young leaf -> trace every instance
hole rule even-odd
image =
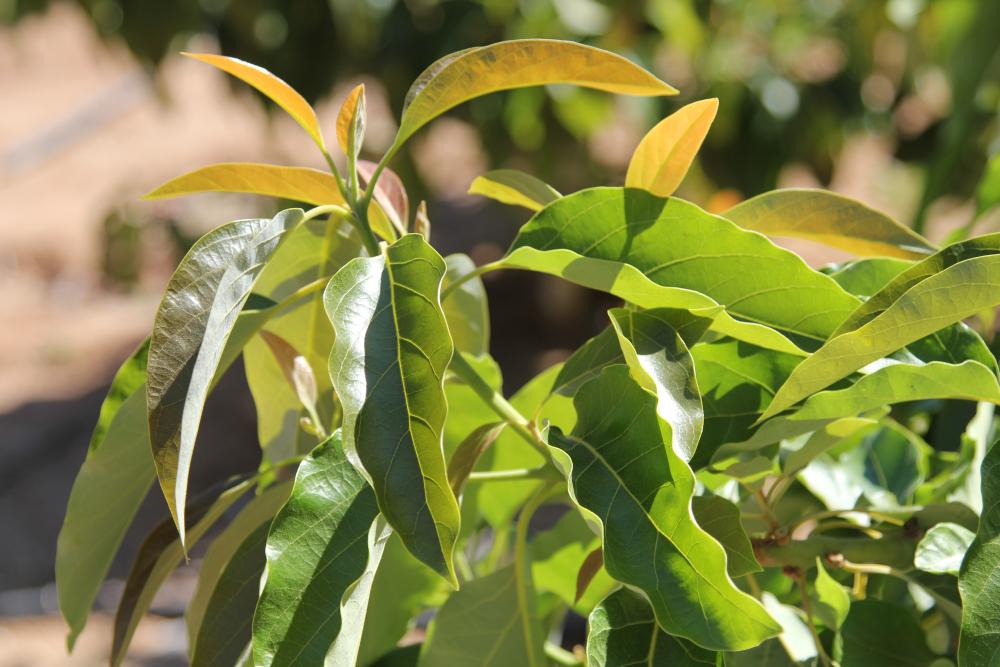
[[[440,285],[445,273],[445,262],[419,235],[408,234],[373,258],[356,258],[338,271],[323,294],[327,312],[337,336],[330,360],[330,374],[344,409],[344,443],[371,480],[381,511],[412,554],[450,581],[455,582],[452,554],[459,530],[459,507],[448,483],[442,445],[442,429],[447,411],[443,387],[444,375],[454,349],[439,300]]]
[[[755,599],[739,590],[727,576],[725,550],[693,521],[690,508],[695,482],[692,472],[667,444],[670,440],[669,427],[656,417],[655,398],[643,390],[621,366],[611,366],[578,390],[575,400],[579,420],[571,436],[552,428],[548,441],[557,461],[566,471],[574,498],[603,529],[605,568],[615,578],[644,592],[651,601],[659,626],[671,634],[692,640],[703,647],[721,650],[747,649],[778,633],[780,628]]]
[[[962,622],[958,652],[959,663],[963,665],[993,665],[1000,650],[1000,635],[995,631],[1000,623],[1000,610],[996,603],[996,592],[1000,586],[1000,447],[994,446],[987,452],[981,468],[983,508],[976,537],[969,548],[962,563],[958,581],[962,602]]]
[[[960,525],[948,522],[942,522],[930,528],[921,539],[917,546],[914,559],[914,566],[921,570],[937,574],[943,574],[958,575],[965,555],[975,538],[976,534]]]
[[[481,455],[497,438],[506,426],[506,422],[494,422],[478,427],[458,446],[448,463],[448,481],[456,497],[461,493],[468,477],[477,463]]]
[[[860,302],[828,277],[810,269],[797,255],[776,246],[757,233],[745,231],[725,219],[709,214],[692,204],[676,198],[663,199],[637,189],[594,188],[563,197],[536,214],[519,232],[504,263],[510,264],[522,251],[533,250],[545,257],[565,254],[562,274],[587,273],[591,283],[599,279],[596,266],[578,260],[583,257],[607,263],[604,280],[613,285],[627,264],[657,285],[672,288],[689,298],[675,303],[660,302],[655,298],[639,301],[624,293],[612,292],[644,307],[664,306],[689,309],[720,304],[732,315],[822,341]],[[693,292],[704,295],[699,305]]]
[[[211,54],[182,53],[182,55],[207,63],[241,80],[250,85],[284,109],[299,125],[303,127],[321,149],[325,150],[325,146],[317,117],[313,109],[303,97],[284,81],[265,69],[235,58]]]
[[[739,508],[728,500],[718,496],[695,496],[692,500],[692,513],[697,524],[724,548],[727,558],[727,571],[731,577],[738,577],[762,570],[754,555],[752,544],[743,527]]]
[[[221,163],[203,167],[168,181],[143,196],[146,200],[163,199],[207,192],[234,192],[266,195],[315,205],[328,204],[343,204],[344,200],[332,175],[312,168],[283,166],[252,163]]]
[[[690,103],[658,123],[640,142],[629,164],[625,182],[626,187],[643,189],[657,196],[666,197],[671,196],[683,180],[704,140],[717,113],[719,102],[717,97]]]
[[[487,172],[475,178],[468,188],[468,194],[477,194],[513,206],[520,206],[536,212],[562,196],[559,192],[541,180],[522,171],[510,169],[500,169]]]
[[[592,560],[593,554],[600,551],[600,538],[587,523],[579,511],[569,511],[551,528],[534,537],[529,543],[532,579],[538,591],[553,593],[579,613],[587,613],[611,590],[619,585],[603,569],[603,559]],[[581,583],[586,583],[585,590],[581,591]]]
[[[678,456],[687,461],[693,457],[703,428],[704,414],[693,361],[685,343],[675,328],[674,323],[685,324],[683,316],[707,326],[705,318],[693,318],[688,312],[665,309],[654,309],[639,312],[625,309],[612,309],[609,314],[625,359],[633,377],[643,388],[657,396],[657,414],[670,425],[672,437],[671,445]]]
[[[407,93],[399,130],[390,151],[390,155],[421,127],[437,116],[465,101],[493,92],[517,88],[559,83],[566,83],[613,93],[647,96],[673,95],[677,91],[622,56],[575,42],[539,39],[523,39],[496,43],[487,46],[467,49],[444,57],[431,65],[415,80]]]
[[[415,212],[412,227],[412,231],[423,236],[430,243],[432,226],[427,211],[426,201],[422,200],[419,203]]]
[[[136,556],[122,592],[115,618],[110,664],[115,667],[121,664],[136,629],[142,617],[148,609],[158,589],[183,559],[185,546],[180,542],[175,526],[170,519],[161,523],[148,534]],[[191,517],[195,522],[188,536],[187,546],[193,546],[236,501],[256,484],[255,478],[234,483],[220,493],[218,489],[210,489],[192,502]]]
[[[850,597],[846,589],[837,582],[826,570],[821,559],[817,556],[816,563],[817,572],[814,584],[815,593],[813,597],[814,611],[817,617],[830,629],[836,631],[842,626],[848,615],[851,603]]]
[[[596,577],[603,571],[603,549],[598,546],[588,553],[579,568],[576,580],[576,588],[573,603],[579,603]]]
[[[267,330],[262,330],[260,334],[276,360],[288,384],[292,388],[303,407],[315,415],[318,393],[316,377],[307,359],[283,338]]]
[[[919,667],[928,666],[938,658],[928,649],[923,630],[908,609],[876,599],[864,599],[853,603],[841,631],[842,651],[839,661],[843,667]]]
[[[253,651],[255,664],[265,667],[300,664],[320,664],[340,630],[342,622],[339,605],[345,592],[364,572],[368,558],[367,537],[378,513],[374,492],[346,459],[339,431],[315,449],[299,468],[289,500],[272,522],[267,541],[267,575],[254,616],[253,629]]]
[[[409,204],[407,192],[401,178],[392,170],[386,167],[376,184],[374,195],[374,199],[399,235],[405,234],[407,230],[407,222],[409,214]],[[357,164],[358,171],[362,184],[367,184],[377,167],[375,163],[360,159]]]
[[[149,351],[147,390],[147,406],[151,446],[160,484],[184,545],[185,539],[185,507],[188,476],[203,406],[237,317],[263,267],[286,235],[303,220],[303,212],[298,209],[289,209],[270,219],[241,220],[217,228],[200,239],[183,259],[169,282],[154,322]]]
[[[480,278],[476,277],[467,280],[448,296],[442,305],[456,349],[473,356],[479,356],[489,352],[489,335],[490,329],[489,310],[485,288]],[[475,270],[475,263],[465,254],[452,254],[445,258],[447,269],[443,284],[444,288]]]
[[[366,121],[366,112],[365,89],[364,84],[359,84],[349,93],[339,112],[336,124],[336,131],[339,144],[344,154],[352,161],[356,160],[363,143]]]
[[[858,328],[833,337],[816,352],[799,364],[778,392],[761,419],[766,419],[790,407],[799,401],[845,377],[861,367],[929,334],[1000,303],[1000,255],[989,255],[960,262],[920,282],[878,315]]]
[[[484,667],[500,667],[510,665],[529,667],[541,667],[546,664],[543,653],[543,633],[536,613],[534,596],[529,589],[529,595],[522,599],[518,588],[524,583],[518,581],[514,566],[509,566],[490,575],[470,581],[459,591],[451,595],[439,611],[431,626],[420,657],[420,667],[453,667],[457,665],[480,665]]]
[[[689,641],[665,633],[658,627],[649,603],[640,595],[626,588],[622,588],[604,599],[593,611],[588,619],[589,629],[587,640],[587,667],[614,667],[626,665],[647,665],[651,667],[663,667],[674,666],[693,667],[699,665],[710,667],[716,666],[716,653],[705,649]]]
[[[854,200],[828,191],[815,189],[781,189],[768,192],[741,203],[725,212],[723,216],[744,228],[772,236],[802,238],[812,240],[862,256],[885,256],[906,259],[924,259],[938,249],[926,239],[882,213]]]

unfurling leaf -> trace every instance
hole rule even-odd
[[[421,200],[418,205],[414,215],[412,227],[412,232],[422,235],[429,243],[431,238],[432,225],[427,212],[427,206],[426,201]]]
[[[329,283],[323,298],[337,338],[330,359],[330,373],[344,409],[343,427],[345,447],[364,470],[374,488],[380,510],[410,552],[448,580],[455,582],[452,555],[459,528],[459,508],[447,478],[442,441],[442,430],[447,410],[443,387],[444,375],[454,350],[438,296],[445,271],[445,262],[419,235],[409,234],[371,258],[356,258],[341,269]]]
[[[336,124],[336,131],[339,145],[349,160],[356,160],[362,146],[365,132],[366,120],[366,101],[364,84],[359,84],[349,93],[339,112]]]
[[[709,130],[718,110],[718,99],[713,98],[694,102],[683,107],[663,120],[647,133],[638,146],[629,164],[625,183],[626,187],[644,189],[658,196],[665,197],[672,195],[686,175]]]
[[[544,182],[529,174],[514,169],[500,169],[487,172],[475,178],[468,188],[468,193],[481,195],[509,205],[521,206],[533,211],[541,210],[544,206],[561,197],[560,193]]]
[[[229,192],[258,194],[316,205],[345,203],[335,179],[331,174],[310,168],[253,163],[222,163],[206,166],[170,180],[144,195],[143,199],[162,199],[207,192]]]

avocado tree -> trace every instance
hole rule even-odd
[[[520,39],[461,51],[435,62],[411,85],[394,143],[376,164],[359,159],[365,135],[365,88],[351,92],[333,129],[345,160],[338,166],[310,105],[268,71],[224,56],[190,54],[248,83],[289,113],[315,141],[330,171],[261,164],[216,164],[178,177],[146,195],[161,198],[210,191],[260,193],[312,205],[218,226],[194,244],[169,281],[148,340],[122,365],[113,382],[71,496],[58,546],[57,585],[71,648],[141,500],[156,481],[171,516],[151,531],[137,554],[115,618],[111,664],[119,665],[156,591],[198,542],[212,536],[186,616],[192,665],[774,665],[993,665],[999,656],[1000,450],[991,449],[1000,394],[996,356],[968,321],[985,321],[1000,301],[1000,234],[981,236],[942,248],[861,203],[819,189],[768,191],[717,216],[674,196],[712,123],[719,101],[694,101],[663,120],[637,146],[623,187],[595,187],[566,195],[522,171],[496,170],[477,178],[470,191],[534,212],[501,260],[483,265],[435,251],[425,203],[410,207],[405,186],[388,165],[403,143],[436,116],[476,96],[518,87],[565,83],[621,95],[670,96],[675,89],[618,55],[572,42]],[[603,331],[508,398],[501,392],[501,371],[491,358],[484,274],[502,269],[541,272],[620,298]],[[241,354],[257,411],[262,462],[259,470],[189,498],[188,479],[204,404],[219,377]],[[852,252],[858,259],[816,270],[768,237],[800,237]],[[588,617],[586,647],[561,640],[571,614]],[[532,521],[545,508],[550,528]]]

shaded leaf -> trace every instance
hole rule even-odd
[[[478,427],[458,446],[448,463],[448,479],[451,487],[456,496],[461,493],[466,481],[482,454],[497,438],[506,426],[506,422],[494,422]]]
[[[603,570],[603,551],[599,546],[587,554],[577,573],[576,589],[573,603],[577,603],[581,600],[594,579]]]
[[[625,182],[626,187],[644,189],[657,196],[666,197],[672,195],[684,179],[714,120],[719,104],[717,97],[694,102],[686,105],[660,122],[644,136],[635,151],[629,164]]]
[[[881,257],[867,257],[848,262],[829,274],[834,280],[850,293],[859,296],[869,297],[878,292],[902,272],[912,266],[912,262],[900,259]]]
[[[560,193],[546,183],[535,177],[522,171],[510,169],[500,169],[487,172],[475,178],[468,188],[468,194],[477,194],[513,206],[521,206],[533,211],[541,210],[544,206],[561,197]]]
[[[584,569],[595,564],[591,558],[595,552],[600,550],[601,539],[586,522],[580,512],[574,510],[564,514],[552,528],[537,535],[529,543],[532,579],[538,591],[553,593],[580,613],[587,613],[611,590],[618,585],[603,568],[603,558],[596,563],[596,569],[589,570],[590,578],[586,580],[586,590],[580,591]]]
[[[778,632],[778,627],[755,599],[739,590],[727,575],[725,550],[693,521],[690,510],[695,476],[666,443],[670,438],[669,427],[656,417],[655,398],[639,387],[622,366],[613,366],[580,388],[575,399],[579,419],[571,436],[552,428],[548,441],[558,464],[565,468],[575,501],[589,512],[592,519],[602,525],[605,566],[613,577],[644,592],[650,600],[660,628],[709,648],[737,650],[752,647]]]
[[[697,524],[717,541],[725,550],[727,561],[727,571],[731,577],[739,577],[754,572],[759,572],[761,568],[754,555],[751,542],[743,527],[739,508],[728,500],[718,496],[695,496],[692,500],[692,513]]]
[[[341,269],[330,282],[323,298],[337,337],[330,359],[331,376],[344,410],[343,426],[345,447],[365,471],[375,491],[381,511],[411,553],[447,579],[455,583],[452,554],[459,529],[459,507],[447,479],[441,432],[448,412],[443,389],[444,374],[454,349],[438,297],[446,263],[419,235],[409,234],[371,258],[356,258]]]
[[[589,617],[589,631],[587,641],[587,667],[617,667],[625,665],[645,665],[649,667],[683,667],[699,665],[716,666],[716,653],[700,647],[693,643],[663,632],[658,626],[648,602],[640,595],[625,587],[606,597],[594,610]]]
[[[221,163],[200,168],[170,180],[144,195],[142,199],[162,199],[207,192],[235,192],[266,195],[315,205],[326,204],[343,204],[344,200],[334,177],[328,173],[311,168],[252,163]]]
[[[1000,635],[995,631],[1000,623],[1000,608],[997,604],[997,592],[1000,588],[1000,448],[993,446],[986,454],[981,469],[983,508],[976,537],[965,556],[959,575],[958,584],[962,602],[962,622],[958,652],[959,663],[963,665],[994,665],[1000,650]]]
[[[864,599],[853,603],[841,631],[842,641],[842,655],[839,662],[844,667],[917,667],[931,664],[936,659],[927,646],[923,630],[907,609],[876,599]]]
[[[489,352],[489,338],[490,328],[489,311],[486,292],[481,279],[477,277],[467,280],[447,296],[442,305],[456,349],[471,355],[479,356]],[[473,271],[477,268],[471,259],[463,254],[452,254],[445,258],[447,269],[443,284],[443,288]]]
[[[778,189],[752,198],[726,211],[723,215],[741,227],[768,235],[809,239],[862,256],[883,256],[907,259],[922,259],[938,250],[935,246],[918,234],[887,216],[855,200],[825,190],[813,189]]]
[[[918,569],[932,573],[958,575],[965,555],[976,536],[974,532],[954,523],[942,522],[931,527],[921,539],[916,548],[914,564]]]

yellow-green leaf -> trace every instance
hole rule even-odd
[[[769,235],[802,238],[818,242],[862,256],[886,256],[907,259],[923,259],[938,249],[926,239],[882,213],[849,198],[827,191],[815,189],[783,189],[768,192],[741,203],[725,212],[723,216],[741,227]]]
[[[301,95],[285,82],[267,70],[260,67],[235,58],[219,55],[190,53],[182,52],[183,55],[211,65],[243,81],[256,89],[277,104],[304,128],[318,145],[325,150],[325,146],[317,117],[312,107]]]
[[[711,98],[686,105],[657,124],[641,141],[630,162],[625,181],[626,187],[640,188],[662,197],[670,196],[681,183],[692,163],[716,115],[719,103],[717,98]]]
[[[162,199],[206,192],[236,192],[257,194],[282,198],[316,205],[327,204],[343,204],[344,200],[332,175],[315,169],[255,163],[221,163],[204,167],[170,180],[143,196],[144,199]]]
[[[394,151],[421,127],[439,115],[463,102],[488,93],[517,88],[558,83],[572,84],[613,93],[647,96],[672,95],[678,93],[675,89],[620,55],[574,42],[542,39],[525,39],[501,42],[452,54],[435,62],[420,75],[408,91],[399,130],[390,153]]]
[[[510,169],[499,169],[484,173],[476,178],[469,186],[468,193],[481,195],[509,205],[521,206],[533,211],[538,211],[549,203],[561,197],[560,193],[546,183],[535,177],[522,171]]]
[[[360,151],[365,130],[366,112],[365,89],[364,84],[360,84],[351,91],[340,109],[336,124],[336,130],[338,142],[344,154],[351,158],[355,158]]]

